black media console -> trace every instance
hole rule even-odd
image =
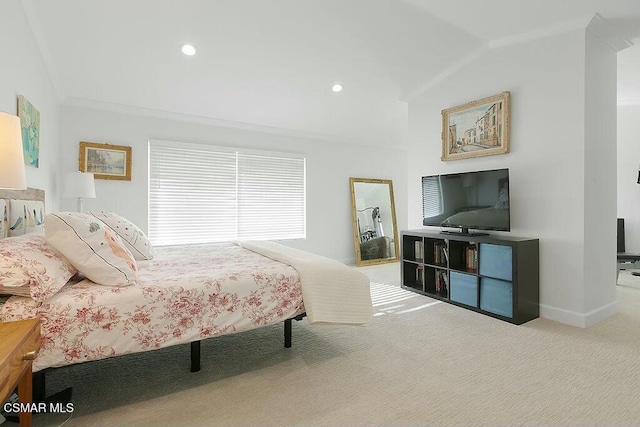
[[[402,288],[466,308],[515,324],[521,324],[539,317],[539,240],[535,239],[467,234],[442,234],[420,230],[401,231],[401,282]]]

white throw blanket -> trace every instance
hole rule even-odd
[[[303,300],[308,319],[311,324],[324,323],[363,324],[371,320],[373,313],[370,291],[370,281],[366,275],[337,261],[268,241],[247,241],[238,243],[243,247],[272,259],[288,264],[297,270],[300,276]]]

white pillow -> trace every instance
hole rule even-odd
[[[134,258],[121,239],[113,230],[98,219],[91,215],[73,212],[59,212],[45,215],[45,234],[48,242],[64,255],[78,271],[94,282],[103,285],[124,286],[134,284],[137,278],[137,266]]]
[[[153,258],[153,248],[149,240],[143,231],[129,220],[115,213],[101,211],[103,212],[90,212],[88,213],[99,219],[108,226],[120,236],[129,250],[133,255],[135,259],[142,260],[149,260]]]

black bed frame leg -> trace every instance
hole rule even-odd
[[[300,321],[307,316],[306,312],[297,315],[284,321],[284,347],[289,349],[292,345],[292,320]]]
[[[191,372],[196,372],[200,371],[200,341],[193,341],[195,342],[191,342]]]
[[[292,345],[292,319],[286,319],[284,322],[284,347],[289,349]]]

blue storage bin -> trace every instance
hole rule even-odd
[[[482,277],[480,281],[480,308],[485,311],[500,315],[507,317],[513,317],[513,286],[511,282]]]
[[[451,271],[450,276],[450,300],[465,304],[474,307],[478,307],[477,296],[477,276]]]
[[[509,281],[512,281],[512,248],[508,246],[481,243],[479,246],[479,272],[481,276],[488,276]]]

